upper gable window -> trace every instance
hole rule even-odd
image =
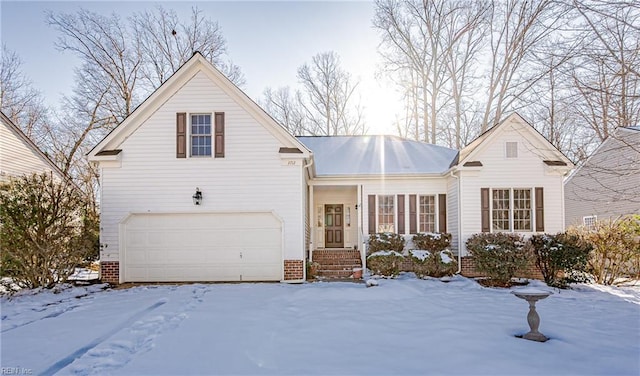
[[[506,158],[517,158],[518,156],[518,143],[516,142],[506,142]]]
[[[192,114],[190,118],[191,120],[191,156],[212,156],[212,133],[211,114]]]
[[[176,158],[199,157],[209,157],[213,155],[217,158],[225,158],[225,112],[187,114],[186,112],[176,113]],[[211,124],[213,119],[215,124]]]

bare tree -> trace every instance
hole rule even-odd
[[[121,121],[133,111],[139,102],[137,98],[137,87],[142,61],[142,54],[139,46],[139,42],[132,38],[124,22],[115,13],[108,17],[82,9],[74,14],[55,14],[50,11],[47,15],[47,22],[59,31],[60,35],[56,46],[64,51],[71,51],[77,55],[85,66],[90,68],[85,70],[96,85],[110,89],[105,98],[103,106],[108,109],[117,121]]]
[[[174,10],[167,10],[157,4],[154,10],[141,12],[133,16],[131,20],[135,39],[139,41],[144,63],[142,70],[142,76],[152,89],[157,88],[197,51],[224,73],[231,81],[240,86],[245,83],[244,77],[238,66],[232,63],[226,56],[226,42],[218,23],[205,17],[200,9],[196,7],[192,8],[191,15],[189,22],[182,22]]]
[[[510,0],[502,2],[493,2],[490,11],[489,56],[489,65],[486,98],[481,126],[481,132],[486,130],[501,119],[504,111],[513,107],[516,101],[536,83],[545,76],[547,72],[534,69],[528,64],[532,61],[531,55],[557,28],[564,19],[563,15],[566,9],[553,0],[531,1]]]
[[[353,79],[350,73],[342,68],[339,55],[333,51],[318,54],[312,57],[311,63],[306,63],[299,67],[297,74],[301,87],[294,92],[288,87],[276,89],[266,88],[263,93],[264,98],[261,102],[265,109],[269,113],[291,133],[297,135],[343,135],[364,134],[366,130],[363,115],[363,110],[357,93],[359,82]]]
[[[332,51],[318,54],[312,57],[311,63],[306,63],[299,68],[297,76],[302,86],[302,90],[297,94],[307,120],[309,124],[309,131],[327,135],[350,134],[364,134],[364,121],[356,93],[359,82],[353,80],[350,74],[341,67],[340,58],[338,54]]]
[[[381,52],[387,72],[395,72],[400,73],[400,80],[396,82],[403,86],[403,93],[415,104],[419,104],[419,109],[416,113],[421,120],[422,132],[416,132],[421,134],[426,141],[436,142],[436,126],[438,118],[438,110],[442,106],[440,94],[447,79],[445,72],[444,53],[439,39],[445,27],[447,2],[421,1],[415,1],[399,2],[394,0],[376,1],[376,11],[373,22],[374,27],[380,31],[384,48]],[[411,73],[401,74],[407,71]]]
[[[626,6],[613,6],[605,9],[600,2],[584,1],[572,1],[577,13],[581,16],[582,40],[582,48],[572,63],[571,78],[576,91],[577,114],[601,142],[609,136],[615,127],[634,126],[640,124],[640,41],[640,6],[632,2],[624,2]]]
[[[25,132],[25,134],[31,138],[42,147],[44,142],[42,131],[43,124],[47,122],[47,109],[43,103],[43,99],[39,91],[34,88],[31,82],[24,74],[21,68],[22,62],[16,52],[9,50],[3,43],[2,48],[2,56],[0,62],[0,110]]]
[[[263,99],[261,103],[266,112],[270,114],[278,123],[282,125],[293,135],[301,135],[308,134],[306,127],[304,115],[295,93],[292,94],[290,87],[284,87],[276,89],[266,88],[263,93]]]
[[[441,142],[458,147],[463,143],[465,130],[470,125],[464,123],[469,117],[467,113],[472,105],[470,99],[474,94],[475,86],[471,79],[476,74],[475,63],[481,50],[484,36],[488,30],[487,15],[489,7],[487,1],[414,1],[400,2],[392,0],[376,1],[376,13],[372,24],[381,32],[382,42],[380,52],[383,58],[386,72],[396,77],[395,81],[398,85],[412,111],[410,115],[415,123],[414,137],[434,143]],[[441,124],[449,124],[449,119],[453,119],[454,125],[453,131]]]

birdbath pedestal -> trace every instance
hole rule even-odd
[[[526,300],[529,304],[529,311],[527,316],[527,320],[530,327],[530,331],[522,336],[522,338],[540,342],[544,342],[548,340],[548,338],[538,331],[540,320],[538,313],[536,312],[535,303],[539,300],[547,298],[552,292],[529,288],[512,291],[512,293],[517,297]]]

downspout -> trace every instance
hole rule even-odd
[[[449,175],[457,180],[457,199],[458,203],[457,207],[458,211],[457,215],[458,227],[457,229],[458,233],[458,268],[455,274],[460,274],[462,265],[461,264],[462,239],[462,222],[461,218],[462,212],[461,187],[460,177],[455,175],[453,169]]]

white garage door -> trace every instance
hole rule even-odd
[[[129,217],[123,224],[124,243],[123,256],[124,266],[122,262],[124,282],[222,281],[278,281],[282,279],[282,224],[272,213],[225,213],[223,214],[136,214]]]

